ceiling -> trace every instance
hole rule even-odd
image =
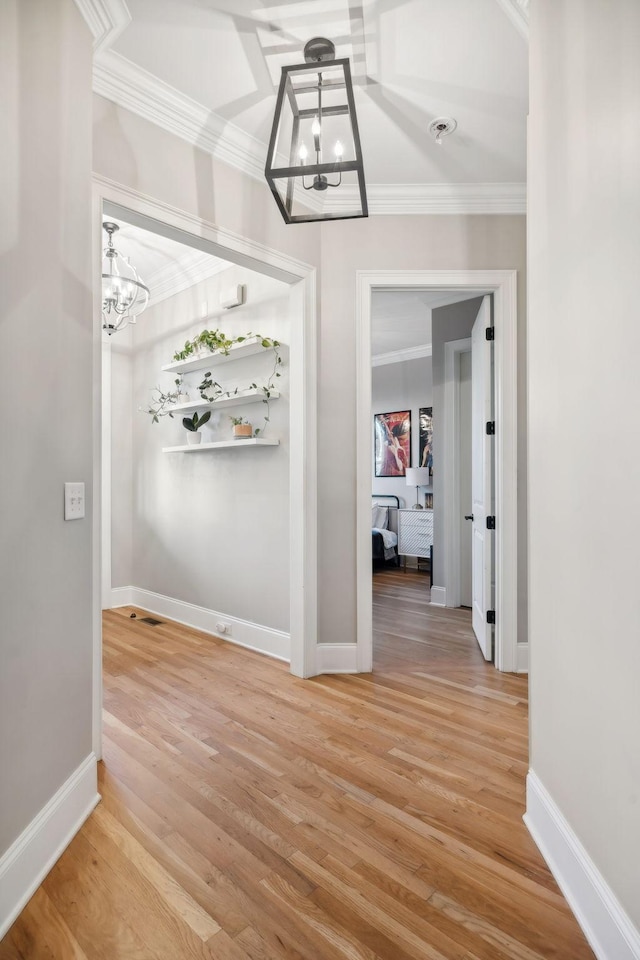
[[[151,305],[190,287],[232,266],[229,262],[200,251],[176,241],[128,223],[119,218],[105,215],[102,220],[114,222],[120,227],[113,238],[115,248],[121,256],[128,257],[141,279],[149,288]],[[103,248],[108,239],[103,232]]]
[[[304,43],[315,35],[327,36],[336,43],[337,55],[350,57],[355,80],[355,96],[371,212],[524,212],[527,96],[526,0],[227,0],[76,0],[95,34],[94,90],[185,138],[261,180],[281,66],[301,62]],[[457,130],[438,147],[428,131],[429,122],[444,115],[457,120]]]
[[[403,290],[373,291],[371,305],[371,351],[374,365],[402,361],[431,355],[432,335],[432,310],[439,307],[477,297],[479,291]]]

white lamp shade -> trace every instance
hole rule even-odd
[[[428,486],[430,483],[429,467],[418,467],[416,468],[406,468],[406,482],[408,486]]]

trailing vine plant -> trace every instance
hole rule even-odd
[[[225,339],[227,346],[222,352],[228,355],[230,347],[237,343],[241,343],[248,339],[255,338],[260,339],[263,348],[272,350],[274,355],[274,365],[266,384],[259,388],[256,382],[252,382],[246,389],[261,389],[264,395],[262,401],[266,406],[266,410],[263,427],[255,430],[253,435],[258,436],[266,430],[266,426],[270,421],[270,400],[275,387],[275,379],[281,376],[279,370],[282,360],[279,350],[280,345],[279,341],[252,333],[230,340]],[[219,399],[232,397],[241,393],[240,388],[236,387],[233,391],[225,391],[217,381],[212,380],[210,372],[206,372],[202,381],[198,387],[201,398],[209,403]],[[214,331],[216,335],[221,331]]]
[[[264,432],[270,420],[270,401],[275,388],[275,380],[281,376],[279,370],[282,360],[279,349],[280,341],[250,332],[234,338],[229,338],[220,330],[205,330],[191,340],[186,341],[183,349],[174,353],[173,358],[176,363],[196,356],[204,347],[211,352],[228,356],[232,347],[254,338],[259,340],[262,347],[273,351],[274,364],[266,383],[260,387],[253,381],[246,389],[262,390],[263,402],[266,406],[263,427],[254,431],[255,437]],[[157,396],[147,412],[152,416],[152,422],[157,423],[162,416],[174,417],[170,406],[177,404],[182,380],[181,376],[176,381],[176,390],[165,393],[157,386],[154,391]],[[210,402],[238,395],[242,391],[239,387],[227,392],[219,383],[212,379],[211,372],[207,371],[197,389],[202,400]]]
[[[174,382],[175,386],[175,390],[164,391],[157,385],[152,392],[152,402],[146,413],[151,414],[153,423],[158,423],[161,418],[167,416],[173,419],[173,412],[171,407],[176,405],[179,401],[182,385],[182,375],[179,375]]]
[[[234,339],[228,337],[220,330],[213,330],[204,329],[202,332],[192,339],[185,342],[183,349],[174,353],[173,358],[175,362],[186,360],[197,355],[200,352],[206,349],[213,353],[221,353],[224,355],[228,355],[230,348],[236,343],[240,343],[254,334],[249,334]]]

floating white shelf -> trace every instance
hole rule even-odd
[[[273,439],[249,438],[251,439],[223,441],[195,444],[189,444],[163,448],[163,453],[183,452],[190,453],[226,448],[237,448],[261,446],[274,446],[279,445],[279,440]]]
[[[265,350],[260,337],[252,337],[239,344],[234,344],[229,350],[228,354],[211,352],[181,361],[177,361],[164,365],[161,369],[166,372],[180,373],[184,374],[206,368],[212,368],[231,361],[257,354]]]
[[[249,388],[231,396],[212,401],[197,400],[174,405],[171,407],[171,411],[174,415],[182,412],[209,409],[231,407],[245,404],[258,402],[266,399],[264,392],[260,389]],[[280,395],[278,391],[271,391],[270,400],[278,399]]]

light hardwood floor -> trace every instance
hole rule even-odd
[[[383,571],[374,577],[376,655],[374,675],[322,677],[309,682],[290,677],[287,666],[168,622],[155,628],[130,619],[128,607],[105,614],[105,760],[99,776],[103,800],[0,945],[0,960],[376,960],[580,960],[593,956],[522,822],[527,761],[527,679],[498,673],[484,663],[471,634],[468,613],[428,607],[428,578],[419,574]]]

